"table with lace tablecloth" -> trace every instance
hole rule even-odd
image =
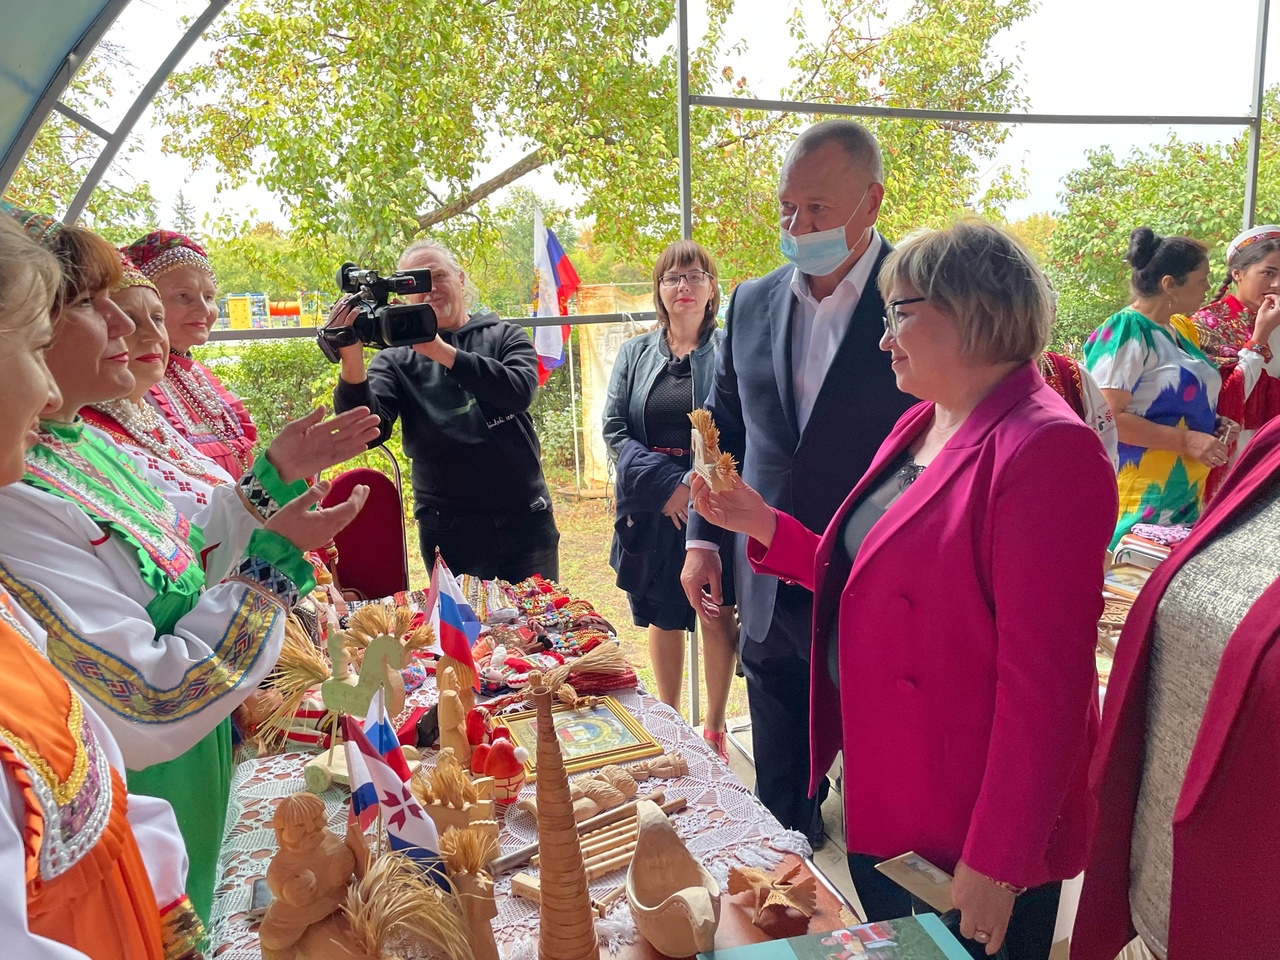
[[[800,833],[785,830],[675,710],[640,691],[623,691],[613,694],[669,752],[679,752],[688,760],[689,775],[673,781],[643,781],[642,789],[664,788],[667,798],[684,797],[689,806],[671,817],[691,853],[724,885],[732,865],[770,867],[780,862],[785,852],[808,856],[809,845]],[[270,824],[279,799],[305,788],[302,769],[313,754],[288,753],[244,761],[234,769],[230,806],[211,925],[211,956],[224,960],[257,960],[260,956],[255,923],[247,917],[253,880],[263,876],[277,845]],[[511,960],[527,955],[531,943],[536,956],[537,906],[509,895],[511,872],[495,878],[499,915],[493,924],[500,949]],[[499,814],[503,852],[537,841],[536,822],[530,813],[512,808]],[[599,925],[602,939],[629,942],[634,933],[623,898]],[[350,797],[345,787],[332,787],[321,795],[328,811],[330,827],[340,836],[345,833]],[[591,883],[592,897],[601,897],[625,879],[623,868]],[[430,704],[436,699],[433,682],[411,696],[411,703]],[[521,796],[531,796],[536,788],[526,784]],[[423,762],[432,765],[434,754],[428,751]],[[536,867],[520,868],[536,875]]]

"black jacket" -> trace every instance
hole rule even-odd
[[[416,516],[429,509],[468,514],[520,513],[551,504],[541,467],[540,448],[529,411],[537,389],[537,357],[527,332],[491,312],[474,316],[460,329],[438,333],[459,351],[451,370],[406,346],[381,351],[368,366],[366,382],[352,385],[340,379],[334,391],[334,405],[339,412],[364,404],[381,417],[381,434],[374,446],[386,441],[398,417],[402,421],[404,449],[411,462]]]
[[[678,577],[663,577],[664,570],[674,562],[673,557],[683,558],[684,536],[661,511],[674,490],[684,479],[686,471],[677,460],[665,454],[653,452],[634,439],[626,439],[622,441],[614,489],[616,499],[615,530],[610,553],[610,564],[617,574],[616,583],[618,587],[631,593],[642,595],[654,602],[676,602],[683,596]]]

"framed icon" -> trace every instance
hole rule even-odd
[[[620,763],[662,754],[663,748],[629,711],[613,697],[600,697],[591,706],[574,709],[566,705],[553,708],[553,720],[567,771],[571,773],[615,763]],[[508,727],[514,742],[528,750],[527,771],[532,775],[536,770],[537,713],[534,709],[499,717],[499,721]]]

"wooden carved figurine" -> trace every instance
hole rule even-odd
[[[440,690],[438,703],[439,741],[441,749],[451,749],[458,760],[465,765],[469,764],[471,750],[466,731],[466,718],[467,712],[457,692],[453,690]]]
[[[275,898],[268,907],[259,932],[263,960],[291,960],[303,957],[356,957],[361,955],[348,927],[338,913],[346,901],[348,886],[357,870],[362,877],[368,859],[361,835],[353,831],[345,843],[327,829],[324,803],[313,794],[302,792],[286,797],[278,806],[272,823],[280,849],[269,865],[265,878]]]
[[[720,889],[717,882],[689,852],[665,813],[650,800],[637,801],[638,826],[635,850],[626,881],[626,891],[636,929],[660,953],[669,957],[683,957],[712,950],[720,916]]]
[[[444,655],[439,660],[437,666],[437,687],[440,692],[451,690],[457,693],[462,704],[464,716],[475,707],[475,694],[472,682],[475,672],[474,664],[468,665],[448,655]]]
[[[541,920],[539,935],[539,960],[598,960],[599,954],[586,872],[570,795],[568,778],[552,715],[552,693],[539,675],[531,679],[531,692],[537,711],[537,737],[536,746],[538,807],[540,812],[538,845],[540,858]]]
[[[410,788],[436,826],[438,832],[442,834],[451,827],[462,828],[477,822],[492,823],[495,841],[497,836],[492,779],[480,778],[473,781],[462,768],[451,749],[445,747],[439,753],[435,767],[419,769],[410,782]]]
[[[498,913],[494,893],[493,879],[486,868],[498,851],[497,839],[484,830],[473,826],[462,829],[450,829],[441,836],[440,852],[453,885],[476,960],[500,960],[491,923]]]

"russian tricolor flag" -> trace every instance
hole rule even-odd
[[[567,316],[569,299],[579,287],[580,279],[552,230],[544,226],[540,209],[535,209],[534,219],[535,317]],[[551,372],[564,361],[564,345],[571,333],[568,324],[559,326],[541,326],[534,328],[533,342],[539,359],[539,385],[545,384]]]

